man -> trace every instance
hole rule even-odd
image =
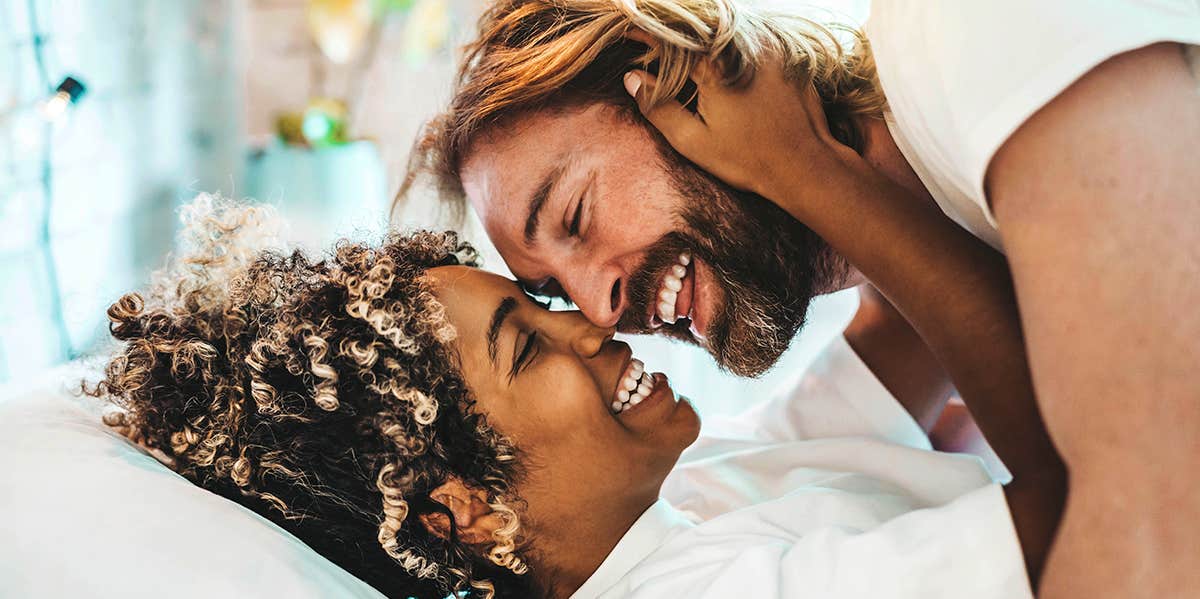
[[[671,335],[704,345],[724,367],[740,374],[755,375],[771,365],[801,324],[809,297],[855,281],[844,256],[893,299],[907,291],[875,257],[887,250],[867,229],[853,242],[853,220],[825,218],[841,202],[883,196],[938,205],[973,234],[1008,253],[1041,409],[1072,472],[1070,504],[1042,590],[1045,596],[1185,594],[1200,587],[1200,507],[1194,457],[1200,446],[1200,398],[1195,378],[1200,357],[1200,316],[1173,306],[1200,298],[1200,171],[1191,166],[1200,148],[1200,99],[1181,44],[1200,44],[1200,7],[1195,1],[1015,3],[876,2],[866,31],[870,42],[843,48],[829,32],[804,21],[763,17],[720,1],[649,0],[640,2],[502,3],[484,16],[480,40],[471,46],[449,111],[430,128],[422,146],[445,191],[466,194],[513,273],[542,293],[568,295],[595,323]],[[775,154],[721,126],[738,112],[767,120],[778,113],[770,102],[750,110],[712,110],[717,88],[686,89],[692,66],[712,57],[712,79],[735,91],[756,79],[755,68],[781,53],[791,81],[812,86],[820,101],[808,111],[839,147],[796,138],[791,164],[806,176],[781,187],[737,175],[772,176],[758,158]],[[683,155],[724,180],[725,184],[675,158],[629,109],[621,78],[633,67],[647,69],[630,86],[649,119]],[[981,342],[992,342],[992,321],[946,319],[947,326],[978,327]],[[953,307],[954,288],[928,303]],[[1134,402],[1147,406],[1134,414],[1116,408]],[[829,155],[856,166],[842,174]],[[934,352],[954,350],[939,344],[922,330]],[[773,205],[734,189],[763,192]],[[799,216],[821,236],[788,217]]]

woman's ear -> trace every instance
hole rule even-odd
[[[469,487],[456,477],[452,477],[440,486],[431,491],[429,496],[431,500],[445,507],[453,517],[453,527],[459,541],[472,545],[484,544],[494,540],[493,533],[504,525],[504,521],[500,514],[494,511],[487,502],[487,494],[481,489]],[[443,539],[450,539],[452,527],[450,519],[444,512],[436,511],[421,514],[417,517],[430,533]]]

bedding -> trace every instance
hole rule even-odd
[[[193,485],[102,424],[94,400],[77,397],[60,381],[80,381],[80,377],[57,377],[58,383],[42,384],[30,389],[0,392],[0,540],[0,597],[178,598],[261,597],[300,599],[334,597],[376,599],[384,596],[305,546],[301,541],[253,512]]]

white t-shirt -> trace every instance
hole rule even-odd
[[[700,439],[687,450],[662,487],[661,499],[637,520],[572,599],[790,597],[928,599],[963,597],[1013,599],[1032,596],[1002,488],[990,478],[977,457],[934,452],[921,429],[839,335],[793,388],[737,417],[706,420]]]
[[[874,52],[880,80],[891,110],[888,126],[899,148],[944,212],[966,229],[999,250],[1002,242],[984,193],[984,180],[991,158],[1020,125],[1088,71],[1113,56],[1163,41],[1200,45],[1200,0],[874,0],[864,29]],[[1188,48],[1195,72],[1195,48]]]

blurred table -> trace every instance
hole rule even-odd
[[[357,141],[349,143],[315,148],[291,146],[276,142],[252,151],[248,157],[244,196],[277,206],[289,225],[287,240],[313,251],[326,251],[336,239],[344,237],[367,239],[377,237],[386,228],[390,199],[387,195],[385,169],[376,145],[370,141]]]

